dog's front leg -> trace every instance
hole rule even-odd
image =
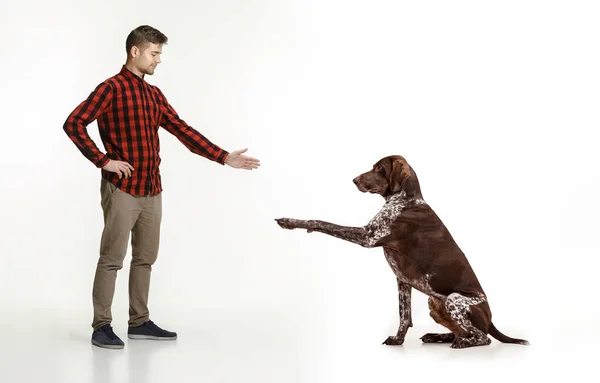
[[[347,241],[352,242],[364,247],[373,247],[376,241],[372,232],[363,227],[348,227],[317,220],[302,220],[286,218],[276,219],[277,223],[284,229],[297,229],[295,228],[305,229],[309,232],[316,231]]]
[[[399,327],[396,336],[390,336],[382,343],[386,345],[402,345],[409,327],[412,327],[411,304],[411,286],[397,279],[398,286],[399,306]]]

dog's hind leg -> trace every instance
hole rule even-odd
[[[428,304],[430,311],[430,315],[435,322],[449,329],[452,333],[427,333],[420,338],[423,343],[450,343],[454,341],[456,336],[453,332],[458,332],[458,326],[451,318],[446,310],[443,302],[439,299],[433,297],[429,297]]]
[[[458,326],[458,331],[454,332],[456,337],[452,344],[451,348],[464,348],[478,346],[489,345],[492,341],[487,335],[487,329],[489,326],[489,318],[485,314],[489,308],[487,305],[486,299],[484,295],[472,297],[462,295],[458,293],[452,293],[447,298],[445,302],[445,308],[450,317]],[[475,323],[470,320],[473,319]]]
[[[390,336],[382,343],[386,345],[402,345],[409,327],[412,327],[411,304],[411,286],[397,279],[399,303],[399,325],[397,333],[395,336]]]

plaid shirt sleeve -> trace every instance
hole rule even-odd
[[[172,106],[168,102],[163,93],[156,86],[161,102],[162,117],[160,125],[173,135],[192,152],[199,155],[224,165],[226,157],[230,153],[216,145],[199,132],[182,120]]]
[[[112,95],[112,90],[110,84],[103,82],[96,87],[91,93],[86,100],[80,103],[68,117],[64,123],[63,128],[66,133],[85,157],[93,163],[99,168],[103,167],[109,162],[109,158],[100,151],[87,132],[87,126],[101,115],[110,106]]]

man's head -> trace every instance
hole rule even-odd
[[[126,40],[127,60],[128,65],[137,75],[141,75],[145,74],[152,75],[157,65],[161,62],[160,57],[162,50],[162,46],[168,42],[168,38],[162,33],[153,27],[146,25],[142,25],[131,31]]]

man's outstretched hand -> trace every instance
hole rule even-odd
[[[234,168],[250,170],[258,168],[260,165],[260,160],[241,154],[247,151],[247,148],[244,149],[230,152],[225,161],[225,165],[226,164]]]

